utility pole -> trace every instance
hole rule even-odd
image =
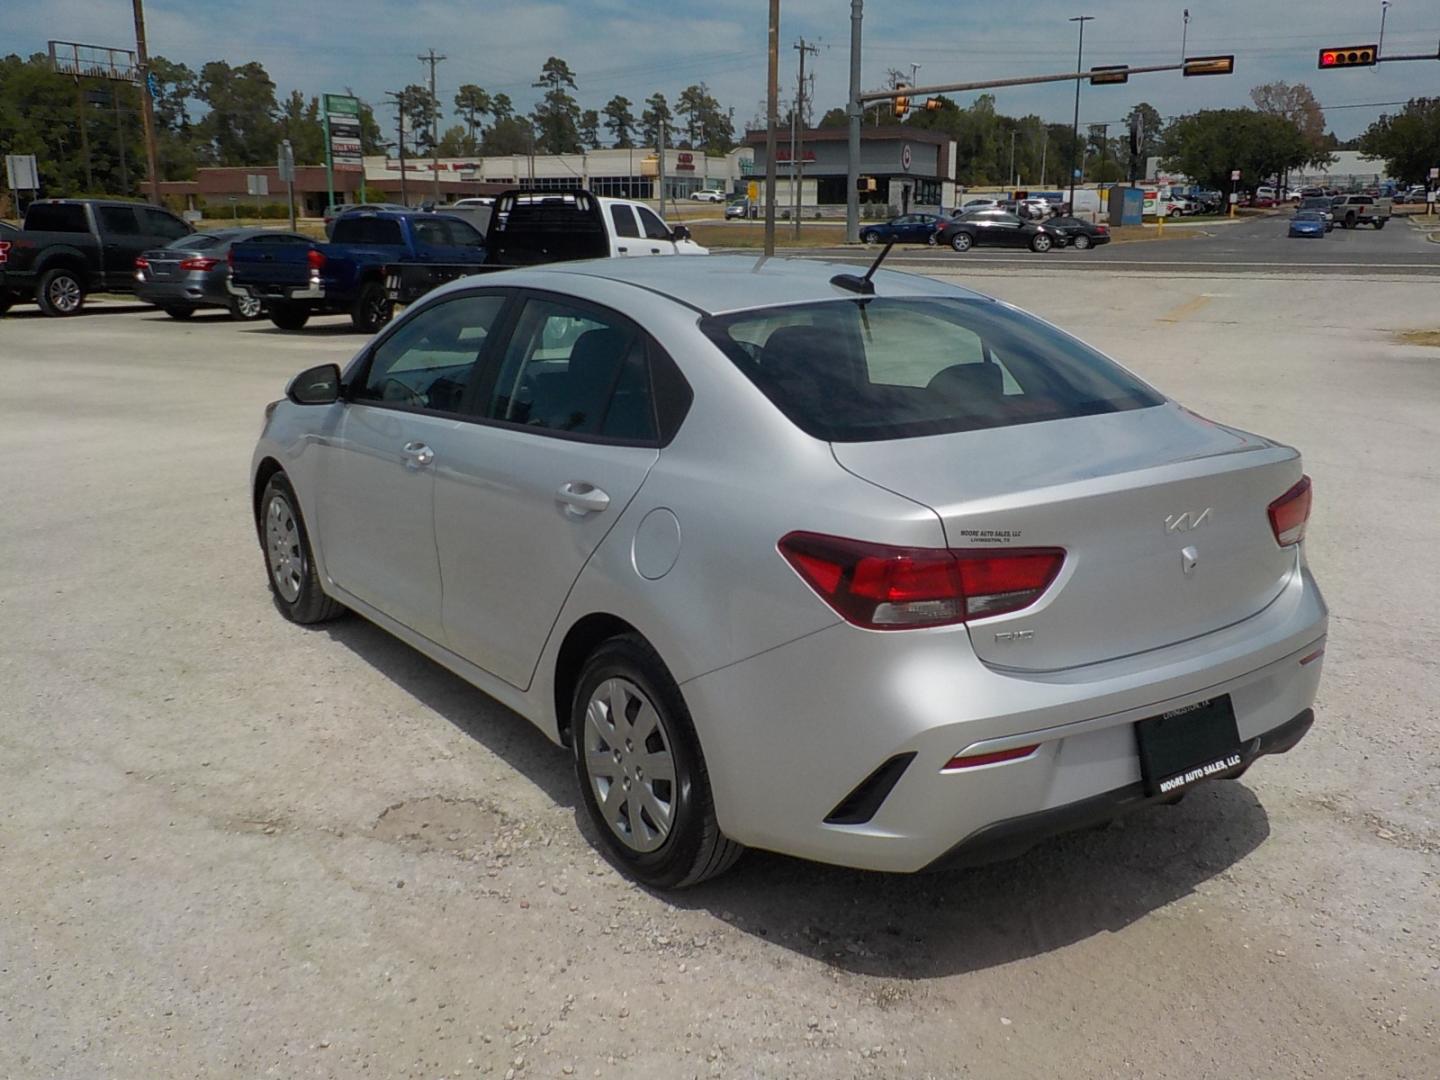
[[[437,55],[432,46],[426,55],[416,56],[423,63],[428,62],[430,70],[429,86],[431,122],[433,200],[437,205],[440,201],[440,191],[438,161],[438,123],[439,109],[436,94],[436,65],[448,58],[443,55]]]
[[[81,138],[82,151],[84,159],[86,182],[86,192],[91,194],[95,191],[93,179],[91,158],[86,119],[86,94],[79,75],[75,76],[76,90],[77,116]]]
[[[775,251],[776,141],[778,90],[779,0],[769,0],[766,157],[766,207],[764,245],[764,256],[773,256]]]
[[[666,164],[665,160],[667,135],[665,119],[663,115],[658,117],[657,130],[657,182],[658,210],[663,219],[665,212]]]
[[[863,0],[851,0],[850,81],[849,85],[848,120],[846,243],[857,243],[859,239],[859,174],[861,125],[864,111],[858,100],[861,78],[861,37],[863,14]]]
[[[1081,87],[1080,73],[1083,68],[1083,34],[1085,22],[1094,20],[1092,16],[1071,17],[1069,21],[1079,23],[1079,50],[1077,55],[1074,114],[1072,125],[1072,149],[1070,165],[1069,196],[1070,215],[1075,215],[1075,196],[1077,163],[1076,158],[1079,151],[1078,127]]]
[[[794,236],[798,240],[800,236],[803,205],[803,138],[805,119],[805,59],[807,53],[818,54],[818,48],[801,37],[792,47],[799,51],[799,68],[797,84],[796,127],[796,145],[792,153],[795,166],[796,187],[794,194]]]
[[[143,8],[143,0],[132,0],[137,44],[136,56],[141,95],[143,123],[152,202],[158,204],[160,200],[160,184],[157,149],[152,100],[150,96],[148,80],[149,71]]]
[[[112,89],[112,101],[115,116],[121,183],[124,194],[128,195],[130,191],[130,184],[125,146],[125,133],[120,101],[120,89],[123,84],[116,84]],[[148,102],[148,85],[142,85],[140,93]],[[153,200],[158,203],[159,199],[156,195]]]
[[[1017,130],[1012,129],[1010,144],[1010,153],[1008,177],[1011,184],[1018,187],[1018,179],[1015,174],[1015,151]]]
[[[400,198],[402,205],[408,206],[408,197],[406,175],[406,166],[404,140],[404,122],[405,96],[403,90],[399,92],[386,92],[384,96],[394,100],[397,112],[397,148],[399,161],[400,181]]]

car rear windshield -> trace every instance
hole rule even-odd
[[[839,300],[753,310],[702,319],[700,328],[798,427],[816,438],[844,442],[886,440],[1008,426],[1161,405],[1163,397],[1096,351],[1044,322],[991,300],[955,298]]]
[[[164,246],[170,248],[197,251],[209,249],[224,241],[224,237],[213,234],[199,233],[177,238]]]
[[[25,219],[25,228],[34,231],[43,231],[85,233],[90,231],[84,207],[78,204],[35,204],[28,209]]]

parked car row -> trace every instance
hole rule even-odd
[[[960,253],[977,246],[1025,248],[1041,253],[1067,246],[1082,250],[1107,243],[1112,239],[1107,225],[1088,222],[1068,215],[1051,217],[1046,220],[1028,220],[1003,208],[993,200],[973,200],[951,217],[929,214],[906,214],[882,223],[867,225],[860,233],[860,239],[869,246],[887,243],[908,243],[950,247]]]

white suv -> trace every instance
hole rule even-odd
[[[693,201],[697,201],[715,203],[721,203],[725,201],[725,193],[717,189],[701,189],[692,193],[690,197]]]

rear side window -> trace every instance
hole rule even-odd
[[[136,236],[145,234],[135,210],[131,207],[113,206],[100,206],[97,210],[100,225],[103,232],[114,235],[127,235]]]
[[[988,300],[936,299],[841,300],[756,310],[703,319],[700,328],[801,430],[828,441],[873,441],[974,430],[1150,407],[1164,402],[1160,395],[1091,348],[1035,318]]]
[[[399,246],[403,244],[399,222],[393,219],[372,217],[360,214],[340,218],[336,223],[333,234],[333,242],[339,243]]]
[[[74,204],[37,204],[30,207],[25,216],[25,228],[30,230],[78,233],[85,233],[89,231],[89,226],[83,206]]]
[[[648,369],[646,343],[642,334],[628,322],[601,312],[548,300],[530,300],[516,325],[486,413],[488,418],[545,430],[602,437],[624,442],[655,440],[656,422]]]
[[[610,212],[616,235],[625,238],[638,238],[639,232],[632,210],[629,206],[615,204],[610,207]]]

